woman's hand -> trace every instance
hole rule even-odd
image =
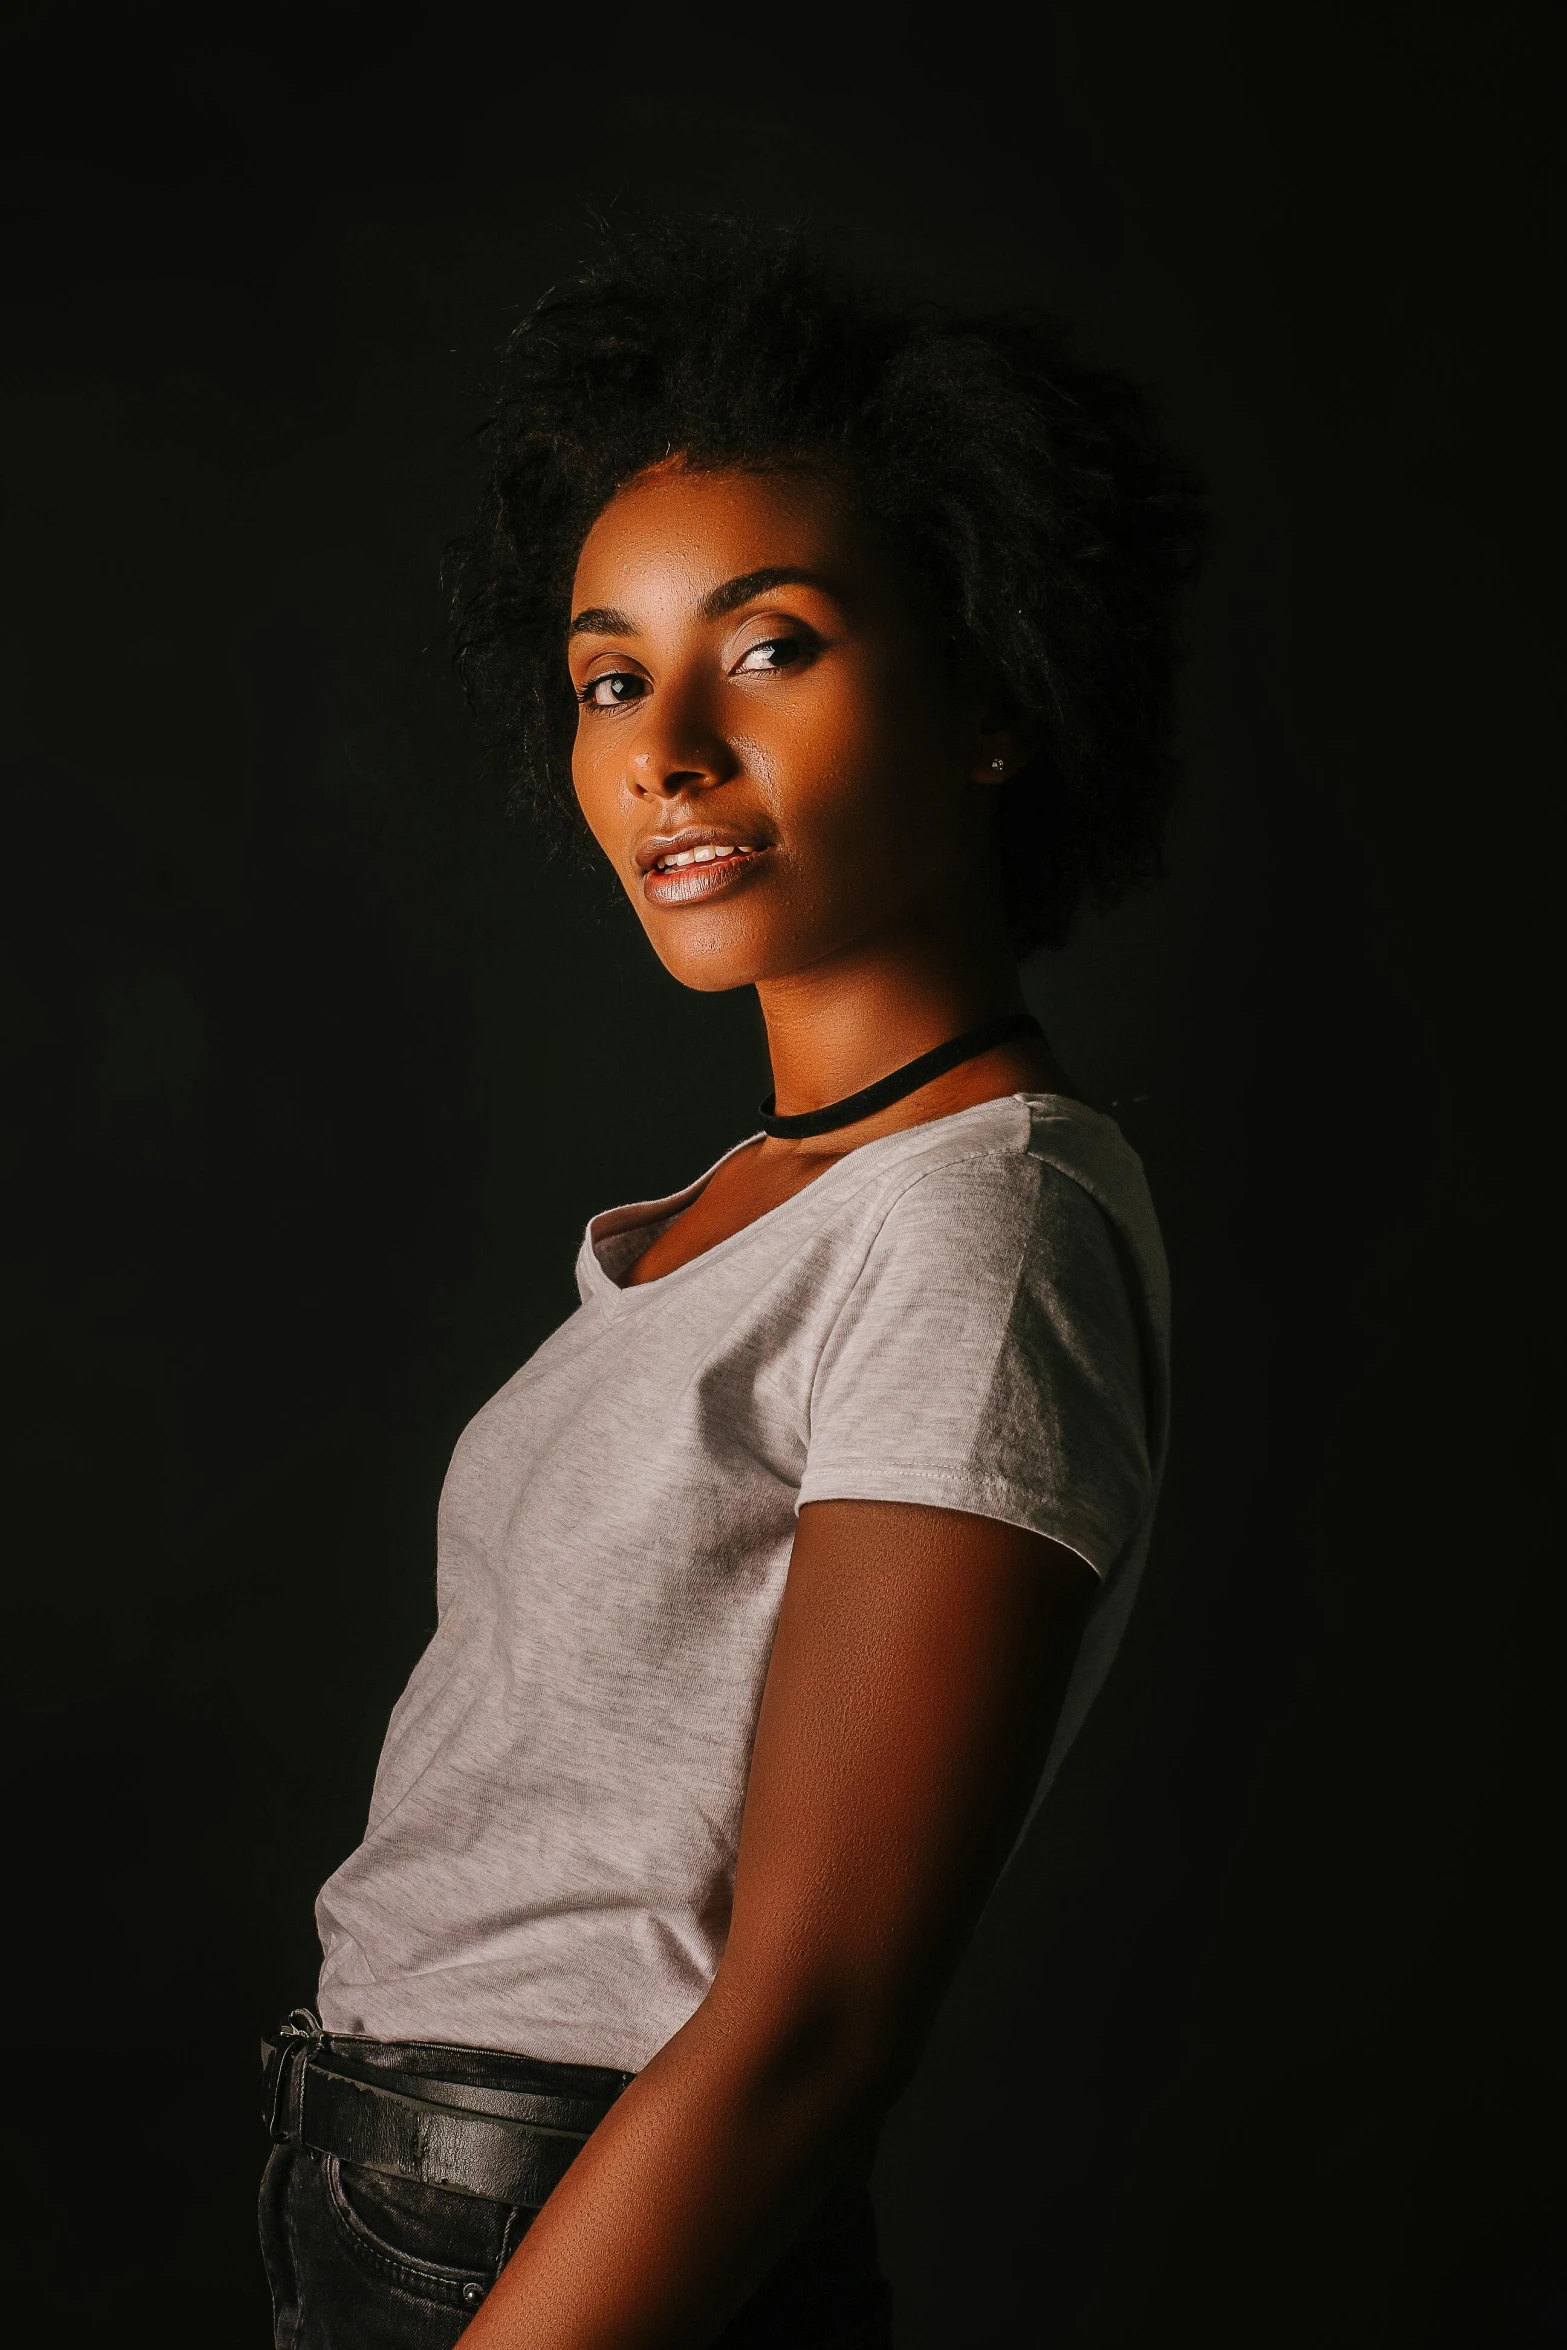
[[[802,1509],[753,1751],[726,1952],[708,1998],[624,2093],[544,2208],[463,2340],[475,2350],[700,2350],[747,2297],[898,2090],[1035,1787],[1095,1581],[1077,1554],[1015,1526],[908,1504],[822,1502]]]

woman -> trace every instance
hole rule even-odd
[[[597,1216],[579,1256],[580,1308],[464,1432],[440,1504],[438,1630],[391,1719],[364,1843],[323,1889],[321,1994],[271,2056],[263,2224],[281,2343],[297,2350],[467,2342],[474,2350],[863,2345],[890,2341],[864,2182],[876,2131],[1028,1809],[1107,1666],[1145,1554],[1165,1439],[1163,1254],[1139,1165],[1110,1121],[1078,1102],[1021,1000],[1017,959],[1154,868],[1169,783],[1172,603],[1191,543],[1190,502],[1127,388],[1076,369],[1037,320],[958,320],[884,306],[841,282],[797,240],[721,226],[649,236],[537,310],[508,349],[488,504],[461,565],[461,657],[536,801],[578,810],[671,973],[698,990],[756,987],[775,1078],[762,1129],[681,1194]]]

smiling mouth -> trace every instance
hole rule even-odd
[[[750,858],[761,852],[749,845],[711,843],[671,853],[658,859],[652,869],[656,873],[665,873],[733,858]]]
[[[642,892],[645,903],[664,908],[676,908],[701,902],[739,886],[765,857],[769,844],[687,833],[684,839],[678,833],[656,854],[648,855],[655,843],[646,844],[636,859],[642,868]]]

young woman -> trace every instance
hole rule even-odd
[[[843,284],[797,240],[723,226],[651,236],[537,310],[508,350],[486,514],[466,548],[460,598],[463,662],[536,802],[579,812],[669,972],[694,989],[757,989],[775,1080],[761,1129],[680,1194],[596,1216],[577,1263],[582,1305],[464,1432],[440,1504],[438,1630],[391,1719],[365,1841],[322,1890],[319,2016],[301,2011],[270,2059],[263,2223],[280,2344],[295,2350],[471,2343],[473,2350],[822,2350],[890,2342],[865,2183],[874,2137],[998,1871],[1110,1659],[1148,1544],[1166,1422],[1165,1268],[1140,1165],[1109,1120],[1076,1100],[1018,990],[1018,958],[1153,869],[1168,791],[1173,599],[1192,544],[1190,501],[1127,388],[1072,366],[1043,324],[901,311]]]

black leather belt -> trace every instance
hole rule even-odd
[[[343,2161],[470,2196],[532,2209],[540,2207],[632,2075],[574,2066],[556,2066],[476,2051],[451,2051],[333,2038],[287,2026],[276,2044],[263,2043],[264,2116],[273,2139],[288,2139]],[[444,2074],[424,2069],[444,2053],[453,2060]],[[464,2080],[453,2073],[490,2071],[488,2079]]]

